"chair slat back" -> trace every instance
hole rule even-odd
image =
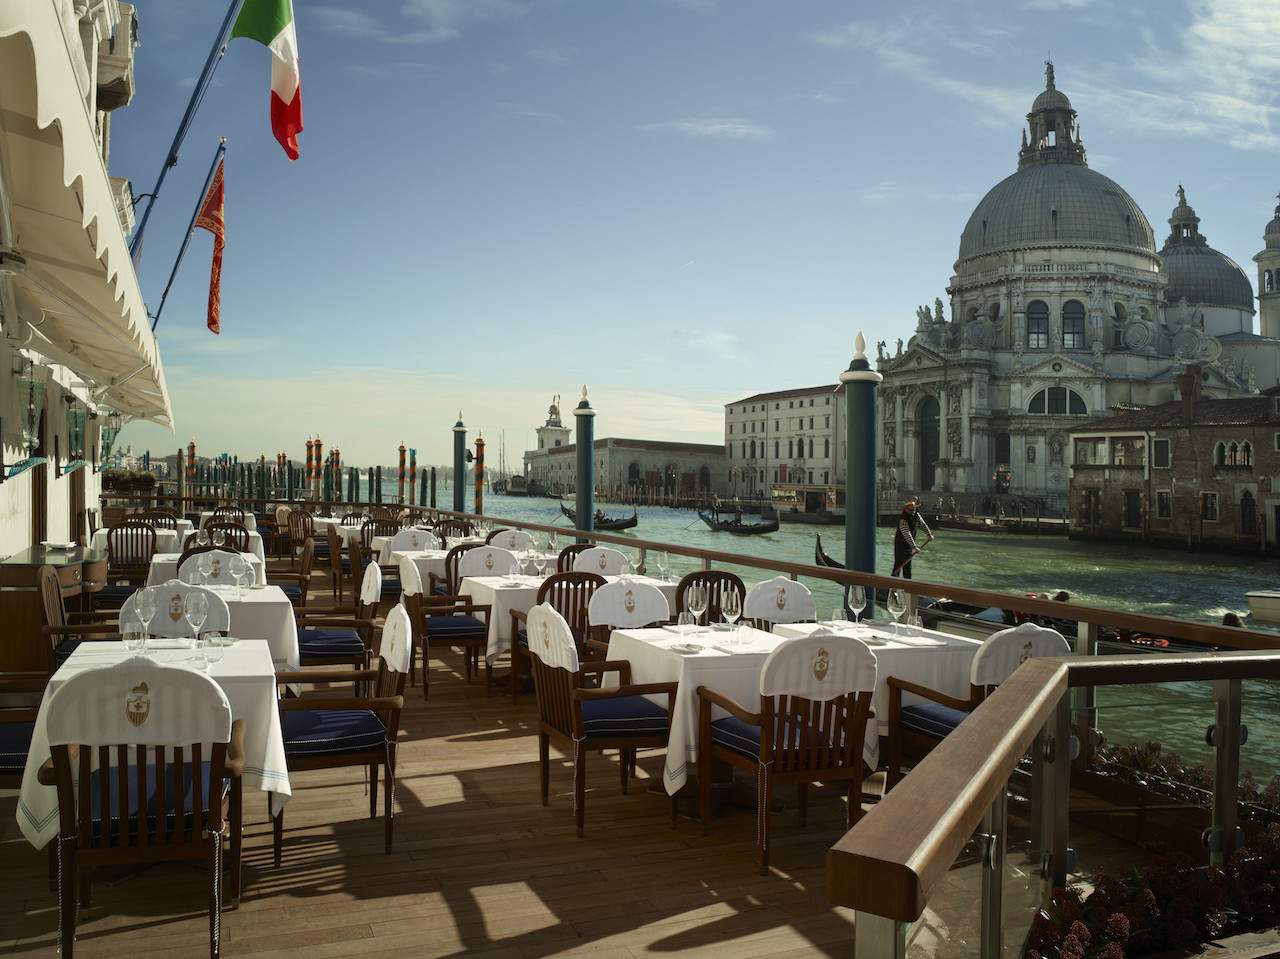
[[[242,508],[235,506],[226,505],[216,507],[211,514],[209,522],[220,521],[227,521],[244,524],[245,520],[245,512]]]
[[[342,515],[341,520],[341,525],[360,526],[366,518],[361,512],[348,512]]]
[[[718,570],[698,570],[685,575],[678,583],[676,589],[676,616],[687,609],[685,598],[687,590],[694,585],[706,586],[708,597],[708,606],[706,612],[707,622],[714,622],[723,618],[721,607],[722,596],[730,589],[737,591],[740,601],[745,599],[746,589],[740,577],[730,572]]]
[[[877,657],[864,643],[830,634],[818,633],[808,637],[791,640],[777,647],[766,661],[760,676],[761,714],[761,762],[772,761],[780,774],[854,768],[862,759],[865,726],[877,677]]]
[[[290,511],[288,518],[288,526],[291,540],[295,546],[314,535],[314,520],[311,514],[303,508],[298,508]]]
[[[400,530],[399,523],[393,520],[383,519],[367,519],[361,525],[361,541],[363,548],[367,551],[371,550],[373,537],[381,536],[394,537]]]
[[[326,528],[325,534],[328,547],[330,570],[336,582],[341,583],[343,575],[342,561],[343,557],[342,550],[342,539],[339,535],[335,526],[329,523]]]
[[[446,542],[449,537],[465,537],[473,534],[473,528],[471,524],[459,519],[444,519],[435,524],[434,531],[439,538]]]
[[[38,575],[38,582],[41,595],[45,627],[63,627],[67,625],[65,606],[61,585],[57,570],[52,566],[47,565],[40,568]],[[62,640],[55,635],[51,640],[54,647]]]
[[[140,518],[145,519],[158,529],[162,528],[176,531],[178,516],[169,510],[157,509],[145,511],[140,514]]]
[[[540,586],[536,599],[537,604],[549,604],[566,622],[579,649],[583,649],[590,635],[589,614],[590,603],[595,591],[608,583],[604,577],[590,572],[569,572],[552,574]]]
[[[572,543],[560,551],[557,560],[557,572],[571,572],[574,568],[574,562],[577,555],[590,547],[590,543]]]
[[[451,548],[446,555],[444,564],[446,581],[449,594],[454,595],[458,594],[460,584],[459,565],[461,557],[465,552],[483,545],[479,543],[465,543]]]
[[[112,571],[134,571],[147,569],[156,551],[156,529],[150,522],[140,518],[128,517],[118,526],[107,529],[107,540],[108,569]]]
[[[225,544],[241,552],[248,551],[250,539],[247,527],[241,522],[211,519],[204,528],[211,540],[220,531],[225,537]]]

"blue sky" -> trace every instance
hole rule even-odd
[[[222,337],[203,330],[211,237],[197,233],[158,330],[178,431],[130,424],[121,442],[165,452],[195,436],[203,452],[302,454],[306,435],[318,432],[352,463],[391,462],[402,438],[426,461],[446,461],[457,410],[492,443],[504,430],[509,460],[525,449],[554,392],[573,398],[584,381],[598,410],[597,434],[719,442],[724,403],[752,392],[835,380],[861,328],[872,342],[910,336],[917,306],[945,294],[963,224],[984,192],[1014,170],[1023,116],[1043,84],[1043,60],[1052,53],[1059,85],[1077,108],[1090,162],[1133,194],[1163,241],[1177,183],[1183,183],[1209,240],[1249,272],[1280,186],[1279,0],[1028,0],[1024,2],[874,3],[812,0],[296,0],[305,124],[301,159],[291,165],[269,133],[267,50],[243,39],[232,43],[149,225],[140,282],[154,309],[220,134],[229,137]],[[139,3],[138,96],[113,119],[112,171],[149,190],[223,12],[222,2]]]

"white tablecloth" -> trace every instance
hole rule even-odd
[[[224,648],[224,659],[208,668],[229,699],[233,720],[245,720],[245,751],[244,786],[269,792],[273,813],[281,809],[291,793],[278,712],[274,667],[266,644],[245,640]],[[42,848],[59,832],[56,787],[40,785],[37,772],[51,756],[46,729],[46,707],[52,692],[73,675],[85,669],[110,665],[132,655],[119,642],[83,643],[50,679],[38,714],[17,805],[17,819],[21,832],[35,848]],[[165,664],[186,662],[193,654],[188,650],[155,650],[151,655]]]
[[[860,638],[873,637],[871,648],[877,658],[877,687],[873,695],[872,706],[881,735],[887,735],[889,716],[889,698],[887,679],[891,676],[931,688],[953,697],[963,699],[968,697],[970,664],[981,642],[919,627],[902,626],[902,641],[894,641],[892,625],[877,625],[872,627],[842,627],[836,632]],[[803,637],[831,627],[812,623],[774,626],[775,634],[787,637]],[[906,705],[922,701],[917,697],[906,693],[903,700]]]
[[[296,623],[293,607],[288,598],[278,586],[270,585],[251,589],[244,592],[243,598],[236,599],[232,587],[209,587],[219,593],[228,603],[230,618],[230,635],[244,639],[265,640],[269,645],[273,662],[278,670],[297,670],[300,666]]]
[[[313,528],[317,539],[327,539],[327,532],[329,527],[335,528],[344,548],[360,541],[362,525],[342,525],[340,517],[313,517]]]
[[[468,577],[463,579],[459,589],[459,593],[471,596],[474,604],[492,606],[489,624],[489,632],[486,656],[490,661],[511,648],[513,639],[512,634],[511,613],[515,611],[527,613],[533,607],[543,578],[522,576],[516,578],[514,586],[506,577]],[[666,597],[669,605],[673,610],[676,583],[666,583],[652,578],[636,576],[631,581],[647,583],[658,587]],[[604,577],[611,582],[621,577]]]
[[[165,528],[156,528],[156,546],[157,552],[172,552],[180,549],[183,539],[191,530],[191,525],[188,520],[179,521],[179,529],[176,531]],[[107,528],[101,528],[94,533],[90,544],[92,549],[105,551],[107,546]]]
[[[243,525],[250,531],[255,531],[257,522],[255,514],[246,509],[243,520]],[[202,529],[213,515],[212,511],[205,511],[200,514],[199,523]]]
[[[158,553],[153,557],[147,585],[154,586],[178,578],[177,569],[182,553]],[[260,585],[266,585],[266,574],[265,565],[262,558],[251,552],[245,552],[240,554],[245,560],[253,566],[255,573],[255,581]]]
[[[391,546],[394,536],[374,536],[371,542],[371,548],[378,558],[379,563],[386,565],[398,562],[398,550],[394,555]],[[419,545],[423,545],[428,542],[427,535],[428,531],[419,530],[420,537]],[[413,552],[417,549],[412,544],[407,552]],[[424,579],[424,585],[428,582]]]

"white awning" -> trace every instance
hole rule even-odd
[[[71,0],[3,0],[0,7],[0,202],[6,205],[13,236],[0,235],[0,284],[7,284],[18,314],[32,332],[27,347],[67,367],[86,380],[103,404],[133,416],[172,426],[170,404],[159,353],[119,219],[86,100],[87,75]],[[7,331],[12,335],[15,324],[6,316]]]

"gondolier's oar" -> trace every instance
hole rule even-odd
[[[916,551],[902,564],[895,566],[891,572],[891,576],[899,576],[903,565],[912,561],[915,557],[921,553],[934,541],[932,537],[922,546],[918,547]]]

